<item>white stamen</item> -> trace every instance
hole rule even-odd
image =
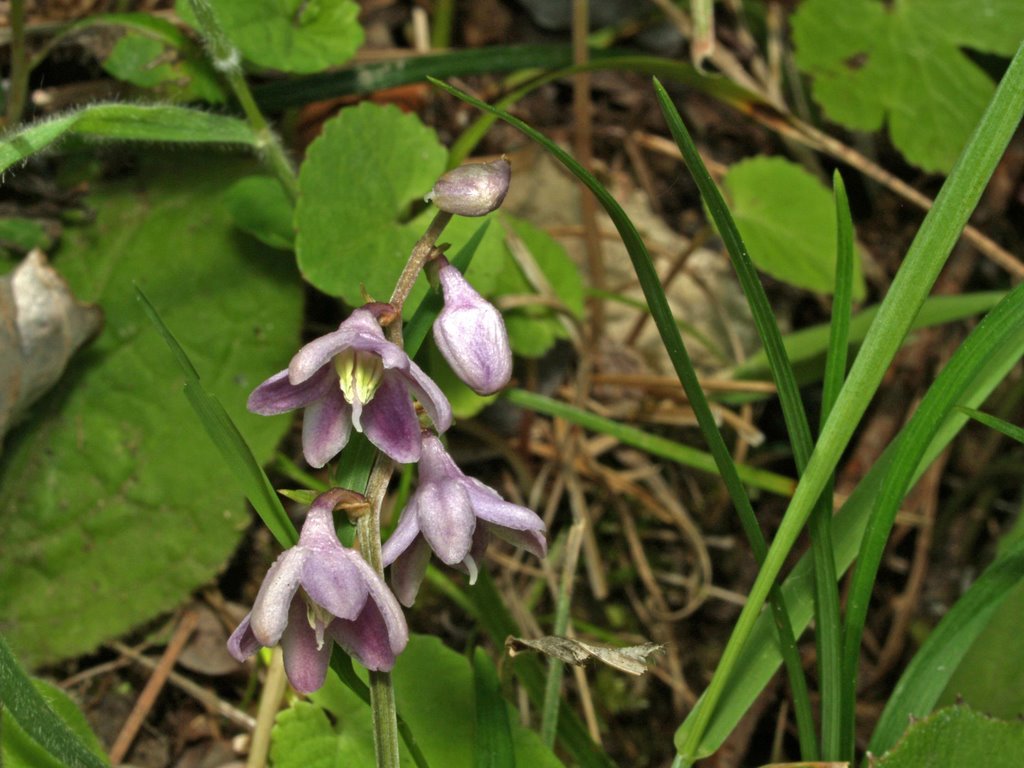
[[[463,562],[469,572],[469,582],[471,586],[475,585],[478,574],[478,568],[472,556],[467,554]]]

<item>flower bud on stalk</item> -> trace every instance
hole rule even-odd
[[[468,217],[477,217],[486,215],[500,206],[508,190],[511,176],[511,166],[507,159],[503,158],[489,163],[463,165],[449,171],[439,178],[430,193],[425,196],[426,202],[433,202],[441,211]]]
[[[471,287],[460,272],[443,257],[439,257],[427,267],[435,269],[444,294],[444,306],[433,325],[433,334],[436,345],[456,375],[478,394],[488,395],[498,391],[507,384],[511,376],[513,359],[508,334],[500,312]]]

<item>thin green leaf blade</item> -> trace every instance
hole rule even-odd
[[[499,680],[493,663],[482,648],[476,647],[472,658],[474,679],[476,731],[475,756],[476,768],[515,768],[516,763],[507,706],[500,692]]]
[[[993,429],[1019,442],[1024,443],[1024,428],[1017,426],[995,416],[978,410],[967,408],[961,408],[962,411],[980,423]]]

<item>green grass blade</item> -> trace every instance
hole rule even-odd
[[[636,228],[620,206],[601,184],[566,152],[522,121],[441,82],[431,79],[439,87],[474,106],[497,116],[540,144],[590,189],[612,219],[626,247],[639,283],[670,360],[693,409],[701,430],[735,507],[742,527],[756,559],[761,563],[767,547],[756,517],[731,455],[718,428],[670,309],[652,260]],[[809,755],[816,753],[816,748],[806,682],[781,595],[777,590],[770,590],[772,611],[778,628],[800,723],[802,746]]]
[[[24,731],[61,764],[73,768],[108,768],[110,764],[92,752],[67,725],[64,721],[46,702],[18,662],[3,636],[0,634],[0,702]]]
[[[694,710],[687,719],[687,729],[677,743],[683,762],[691,764],[741,651],[755,625],[758,616],[790,552],[876,390],[939,273],[1024,113],[1024,46],[1016,53],[979,125],[924,220],[878,312],[818,442],[725,649],[717,671],[704,695],[704,706]]]
[[[199,376],[184,350],[164,323],[155,308],[140,288],[136,286],[137,296],[145,312],[175,357],[186,378],[185,393],[204,429],[217,447],[239,483],[244,494],[282,548],[293,546],[298,541],[298,535],[271,483],[241,434],[219,401],[202,386]]]
[[[928,637],[902,675],[887,703],[873,734],[868,749],[879,756],[895,745],[913,717],[919,718],[929,714],[965,655],[976,639],[987,626],[995,611],[1011,591],[1024,580],[1024,539],[1019,539],[981,574],[965,594],[961,596]]]
[[[474,752],[476,768],[515,768],[515,756],[507,706],[501,694],[499,680],[493,663],[482,648],[475,647],[472,660],[474,676],[476,731],[476,740]]]
[[[649,454],[704,472],[717,474],[717,465],[711,455],[685,444],[670,440],[592,413],[546,396],[520,389],[509,389],[502,396],[509,402],[535,412],[560,418],[595,432],[612,436],[624,444],[634,447]],[[790,478],[765,470],[740,464],[736,468],[741,481],[746,485],[783,496],[791,496],[797,484]]]
[[[249,125],[237,118],[209,113],[190,108],[164,105],[108,104],[91,105],[70,113],[44,121],[31,124],[0,138],[0,173],[69,135],[76,135],[88,138],[149,142],[256,146],[256,137]]]
[[[984,401],[1015,366],[1024,352],[1024,323],[1013,324],[1004,324],[1000,335],[991,333],[988,324],[978,325],[969,340],[984,329],[987,338],[962,346],[939,375],[911,420],[940,419],[941,425],[934,439],[926,448],[897,438],[883,453],[855,489],[833,521],[834,552],[837,574],[845,573],[856,557],[869,517],[897,454],[913,451],[918,460],[915,481],[948,445],[967,421],[967,416],[951,403],[974,407]],[[757,620],[749,641],[740,654],[734,673],[735,683],[726,690],[696,751],[701,757],[713,753],[729,735],[774,675],[781,661],[773,636],[770,618],[766,614]],[[813,611],[814,578],[810,556],[804,556],[786,579],[783,590],[794,626],[799,633],[809,624]],[[676,734],[677,745],[688,739],[693,720],[689,718]],[[1004,314],[1019,317],[1023,309],[1019,296]]]
[[[654,79],[654,88],[664,117],[725,245],[750,309],[775,382],[798,473],[803,473],[812,451],[812,435],[793,369],[789,361],[775,317],[762,284],[745,245],[722,195],[705,167],[693,141],[671,99],[659,81]],[[823,495],[818,503],[819,509],[812,522],[811,536],[824,597],[829,601],[830,611],[832,600],[824,592],[832,589],[828,524],[832,509],[829,497]],[[808,702],[793,697],[803,760],[814,761],[818,756],[814,722]],[[789,668],[791,683],[798,670]],[[764,562],[764,554],[758,554],[758,563]],[[832,629],[825,625],[826,632]]]
[[[821,703],[820,708],[823,760],[838,760],[842,749],[841,732],[843,696],[841,667],[842,629],[836,571],[833,557],[832,514],[833,478],[830,477],[818,505],[812,514],[810,526],[814,545],[812,553],[815,567],[815,621]],[[820,423],[824,424],[837,398],[845,379],[854,276],[853,226],[844,184],[838,170],[834,173],[834,191],[837,225],[837,255],[830,335],[824,375]]]
[[[980,423],[993,429],[1016,441],[1024,443],[1024,429],[1008,422],[993,415],[973,409],[965,408],[960,409],[969,416]]]

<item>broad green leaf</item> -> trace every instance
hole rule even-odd
[[[731,212],[752,260],[758,268],[784,282],[820,293],[832,294],[835,283],[835,262],[836,222],[832,194],[818,179],[798,165],[781,157],[756,157],[739,162],[730,168],[723,181]],[[854,299],[863,298],[866,289],[856,258],[854,264]]]
[[[107,317],[103,335],[73,361],[65,377],[9,438],[0,465],[0,592],[6,596],[0,613],[12,643],[30,666],[81,653],[171,607],[221,569],[250,520],[228,466],[202,429],[181,391],[184,379],[135,297],[134,282],[141,284],[190,355],[208,388],[223,404],[260,461],[268,460],[291,420],[253,416],[245,411],[246,396],[256,384],[282,367],[297,346],[302,312],[301,288],[287,259],[235,234],[222,201],[224,187],[252,166],[209,154],[187,160],[178,154],[145,168],[145,177],[98,185],[88,201],[97,213],[94,226],[66,234],[56,262],[79,298],[101,304]]]
[[[964,50],[1012,56],[1024,35],[1024,2],[1009,0],[805,0],[791,19],[798,67],[814,77],[812,93],[829,118],[853,130],[878,131],[887,123],[892,141],[909,161],[928,171],[949,172],[995,91],[991,78]]]
[[[256,138],[250,126],[242,120],[178,106],[100,103],[54,118],[28,125],[0,139],[0,173],[69,135],[77,135],[88,138],[151,142],[255,146]]]
[[[19,664],[2,636],[0,636],[0,702],[3,706],[0,727],[0,763],[10,768],[45,768],[71,766],[78,768],[103,768],[108,765],[97,740],[74,703],[61,692],[46,683],[31,680]]]
[[[23,254],[35,248],[47,251],[53,246],[54,240],[53,236],[40,220],[21,217],[5,217],[0,219],[0,254],[11,252]]]
[[[476,768],[475,704],[473,675],[467,659],[444,646],[436,637],[413,635],[407,648],[399,657],[393,672],[398,709],[402,714],[430,766],[446,768]],[[296,714],[280,713],[272,735],[272,756],[276,768],[331,768],[343,765],[361,766],[373,764],[371,712],[358,697],[333,677],[329,677],[323,688],[309,697],[314,704],[302,704]],[[561,768],[562,764],[543,746],[535,733],[517,724],[513,717],[511,731],[516,764],[533,768]],[[413,765],[402,743],[402,766]]]
[[[294,249],[293,206],[277,178],[255,174],[239,180],[228,189],[225,199],[227,209],[237,227],[271,247],[290,251]]]
[[[309,147],[300,172],[301,196],[295,212],[298,264],[305,278],[315,287],[354,306],[362,305],[361,284],[378,300],[387,300],[414,243],[426,227],[396,226],[396,222],[407,215],[413,202],[421,200],[444,170],[446,154],[432,130],[423,125],[415,115],[402,113],[395,107],[366,103],[344,110],[324,125],[323,132]]]
[[[211,0],[216,16],[225,33],[238,48],[245,59],[261,67],[296,73],[312,73],[343,64],[353,57],[365,38],[358,22],[359,6],[352,0]],[[188,0],[177,0],[176,9],[181,16],[194,25],[195,18],[188,6]]]
[[[1009,722],[992,718],[965,706],[954,706],[942,710],[910,726],[900,743],[891,752],[870,761],[871,768],[964,768],[968,766],[983,766],[987,768],[1019,768],[1024,750],[1024,723],[1019,720]]]

